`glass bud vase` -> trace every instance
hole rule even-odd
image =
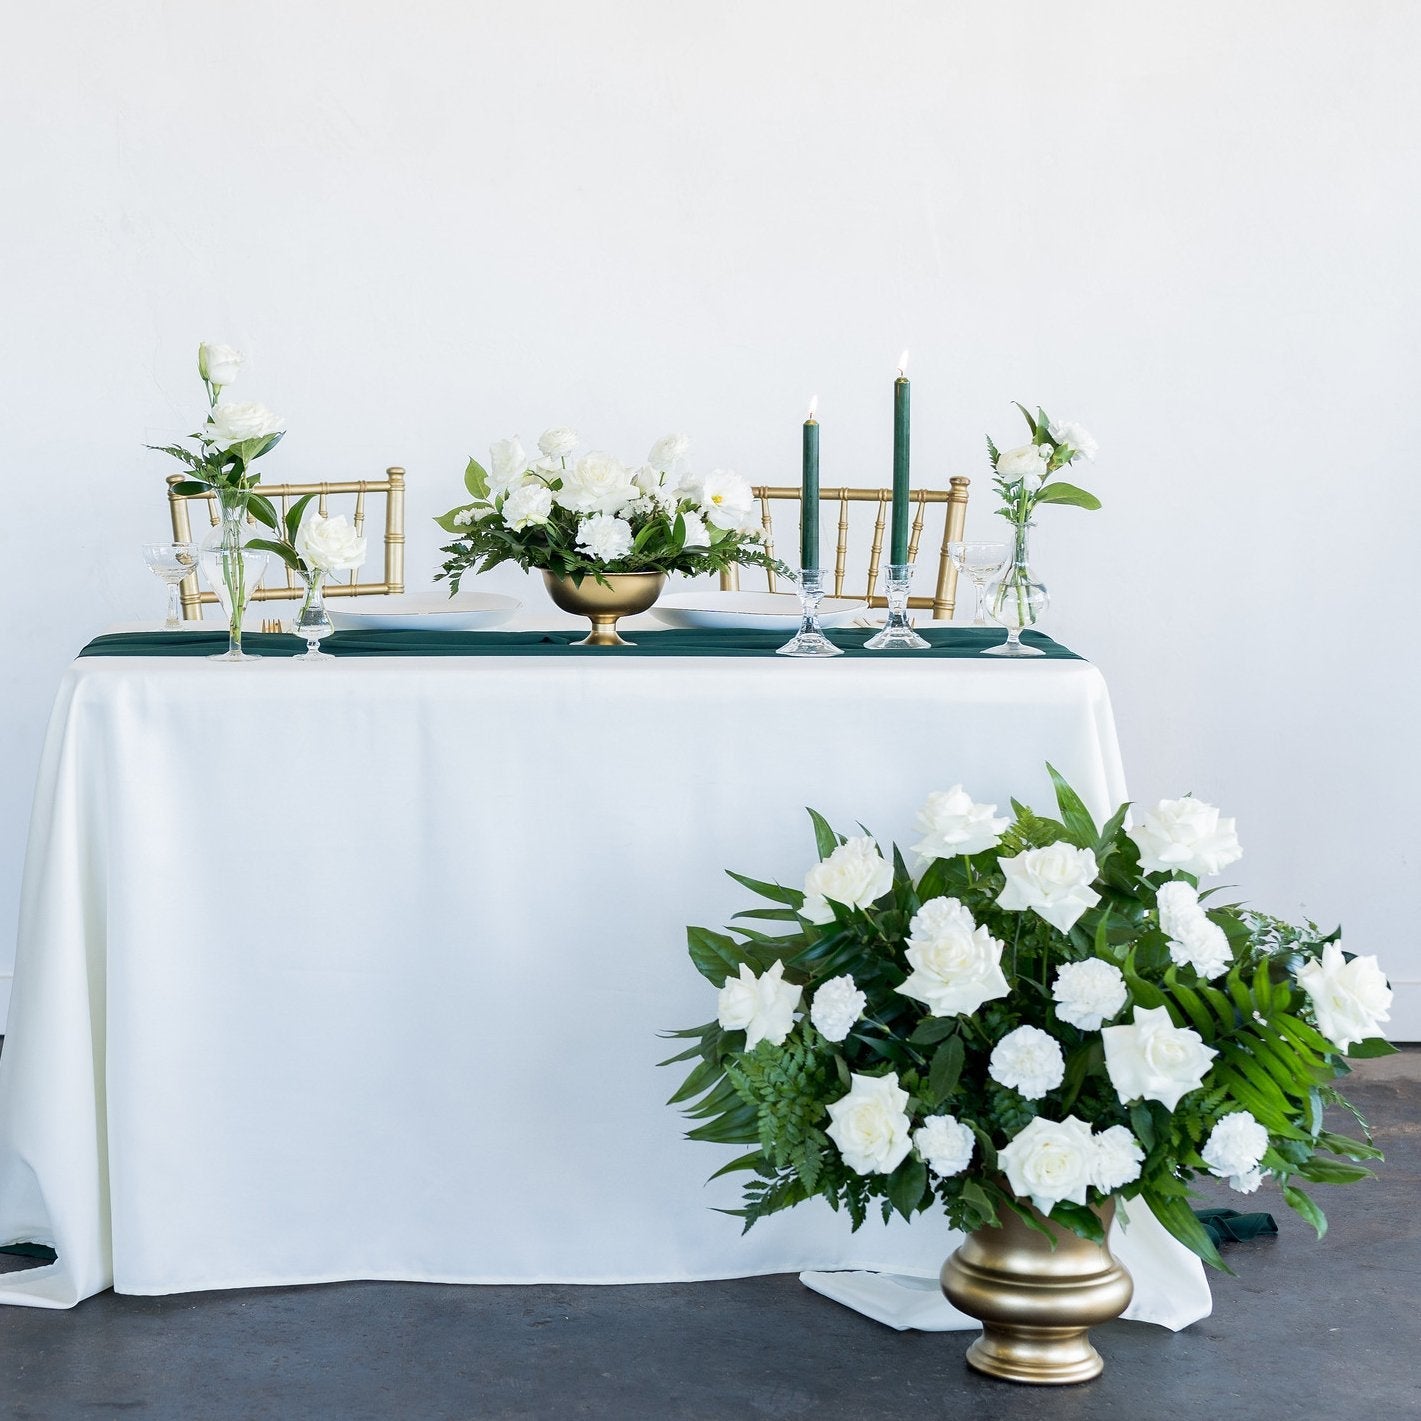
[[[321,569],[314,569],[305,575],[307,591],[293,624],[292,632],[306,641],[308,650],[297,661],[328,660],[336,659],[320,650],[320,642],[335,630],[325,606],[322,587],[326,572]]]
[[[243,620],[248,603],[259,584],[268,564],[269,556],[265,551],[246,547],[248,498],[244,493],[217,494],[220,516],[219,522],[203,541],[198,562],[227,619],[229,638],[228,651],[214,655],[211,659],[234,662],[258,659],[242,650]]]
[[[1020,637],[1022,631],[1034,625],[1050,604],[1046,587],[1033,574],[1029,561],[1029,535],[1033,524],[1028,522],[1013,526],[1012,557],[1000,575],[988,585],[986,596],[987,613],[991,620],[1008,629],[1007,639],[999,645],[987,648],[982,654],[1021,657],[1043,656],[1041,649],[1021,643]]]

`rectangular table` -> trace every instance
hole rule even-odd
[[[475,1282],[624,1282],[704,1279],[813,1268],[935,1268],[953,1244],[942,1219],[861,1229],[817,1202],[739,1232],[736,1179],[704,1182],[735,1151],[683,1141],[684,1119],[664,1104],[680,1077],[654,1065],[676,1049],[656,1033],[713,1018],[716,995],[685,956],[686,924],[720,925],[748,899],[723,868],[797,884],[814,857],[805,805],[909,846],[915,810],[930,791],[963,782],[979,800],[1050,805],[1049,758],[1102,817],[1125,792],[1109,698],[1099,670],[1079,659],[1004,660],[911,655],[804,663],[757,653],[702,656],[668,655],[369,656],[313,665],[275,658],[240,667],[181,657],[86,656],[60,684],[42,759],[24,881],[14,994],[0,1073],[0,1240],[53,1243],[56,1263],[0,1279],[0,1301],[64,1308],[110,1285],[133,1294],[358,1278]]]

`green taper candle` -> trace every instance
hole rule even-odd
[[[910,383],[905,374],[907,355],[904,351],[894,389],[894,430],[893,485],[890,560],[893,565],[905,565],[908,561],[910,481]]]
[[[815,414],[817,403],[817,397],[811,401],[808,414],[803,426],[802,449],[801,551],[800,562],[802,569],[814,571],[819,567],[820,497],[819,458],[819,427]]]

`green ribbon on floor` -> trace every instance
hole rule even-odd
[[[1265,1213],[1243,1213],[1227,1208],[1194,1209],[1195,1216],[1203,1226],[1216,1247],[1229,1242],[1247,1242],[1263,1236],[1277,1235],[1278,1228],[1272,1215]]]
[[[627,632],[636,644],[628,647],[577,647],[584,631],[472,631],[360,630],[338,631],[324,641],[321,649],[336,657],[430,656],[574,656],[587,658],[654,656],[706,657],[727,656],[743,657],[772,656],[790,637],[787,631],[679,629]],[[850,657],[920,657],[930,659],[966,659],[979,657],[986,648],[1002,643],[1006,634],[999,628],[927,627],[920,632],[932,645],[926,650],[865,651],[863,644],[873,632],[866,628],[832,628],[826,635]],[[176,657],[201,658],[226,650],[228,638],[225,628],[199,631],[116,633],[98,636],[82,649],[79,656]],[[305,652],[305,642],[289,634],[243,633],[243,648],[250,653],[273,658],[297,656]],[[1027,630],[1021,640],[1041,651],[1046,659],[1083,659],[1045,635]]]

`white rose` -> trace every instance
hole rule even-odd
[[[910,923],[906,958],[913,971],[896,990],[926,1004],[933,1015],[942,1017],[974,1014],[986,1001],[1008,996],[1010,988],[1000,966],[1003,944],[992,938],[986,926],[978,926],[965,906],[955,898],[938,897],[925,902]]]
[[[222,452],[249,441],[262,439],[284,432],[284,421],[259,403],[219,403],[212,410],[202,436]]]
[[[1010,1032],[999,1041],[990,1054],[987,1073],[1001,1085],[1016,1090],[1025,1100],[1039,1099],[1063,1082],[1065,1070],[1064,1057],[1059,1045],[1048,1033],[1036,1027],[1024,1025]]]
[[[1186,881],[1173,880],[1161,886],[1157,896],[1157,905],[1162,929],[1169,939],[1168,949],[1171,960],[1178,966],[1192,966],[1200,977],[1210,981],[1227,972],[1233,961],[1233,954],[1224,930],[1209,919],[1199,902],[1196,889]]]
[[[1082,1030],[1096,1031],[1124,1007],[1127,996],[1126,979],[1117,967],[1099,958],[1089,958],[1082,961],[1064,964],[1058,969],[1052,988],[1052,994],[1059,1018]]]
[[[932,1173],[943,1178],[953,1177],[965,1171],[971,1162],[976,1142],[972,1130],[949,1114],[930,1117],[912,1134],[912,1142],[919,1155]]]
[[[519,482],[528,471],[529,460],[518,437],[497,441],[490,447],[490,466],[488,477],[491,494],[496,495],[506,491]]]
[[[1063,1200],[1078,1204],[1085,1204],[1097,1149],[1088,1124],[1072,1115],[1058,1123],[1036,1117],[998,1153],[999,1162],[1006,1171],[1011,1190],[1019,1198],[1029,1198],[1042,1213],[1048,1214],[1055,1205]]]
[[[1032,443],[1001,452],[996,464],[996,472],[1008,482],[1018,479],[1036,480],[1033,487],[1037,487],[1046,475],[1051,451],[1047,446]]]
[[[745,516],[753,510],[754,497],[751,485],[743,478],[731,471],[716,470],[705,477],[700,489],[698,499],[710,523],[719,528],[736,531],[745,525]]]
[[[648,454],[647,463],[654,469],[664,473],[671,471],[687,454],[691,443],[687,436],[679,434],[669,434],[656,441]]]
[[[877,1078],[853,1073],[849,1093],[827,1107],[832,1122],[825,1131],[838,1147],[845,1163],[861,1175],[873,1173],[889,1174],[901,1163],[911,1148],[909,1132],[910,1120],[905,1111],[910,1095],[899,1086],[896,1072]]]
[[[359,567],[365,560],[367,547],[366,538],[351,526],[344,515],[326,519],[313,512],[303,520],[295,541],[296,550],[310,567],[326,572],[348,571]]]
[[[1201,1155],[1214,1175],[1221,1178],[1246,1177],[1256,1170],[1269,1145],[1268,1131],[1247,1110],[1241,1110],[1225,1115],[1215,1124],[1201,1150]]]
[[[1146,1154],[1127,1127],[1116,1125],[1094,1136],[1095,1154],[1091,1164],[1091,1182],[1102,1194],[1110,1194],[1139,1178]]]
[[[633,543],[631,525],[623,519],[607,514],[596,514],[580,521],[577,530],[577,546],[579,550],[604,563],[614,562],[630,553]]]
[[[244,363],[244,356],[232,346],[213,343],[202,343],[199,347],[198,365],[201,378],[216,386],[224,387],[234,383]]]
[[[1027,850],[1014,857],[998,859],[1007,883],[997,900],[999,906],[1010,911],[1032,910],[1063,933],[1068,933],[1084,912],[1099,902],[1100,895],[1089,886],[1097,876],[1098,868],[1092,851],[1060,842],[1042,848]]]
[[[960,855],[972,855],[997,846],[1002,832],[1009,824],[1008,818],[994,818],[997,805],[977,804],[959,783],[947,791],[931,793],[917,815],[916,826],[925,837],[912,850],[923,859],[951,858]]]
[[[1141,823],[1127,831],[1140,850],[1141,868],[1146,872],[1185,872],[1197,877],[1213,875],[1242,857],[1233,818],[1222,819],[1216,807],[1188,796],[1177,800],[1162,800],[1143,816]]]
[[[1147,1009],[1135,1006],[1133,1024],[1107,1027],[1102,1030],[1108,1075],[1123,1105],[1141,1099],[1157,1100],[1173,1111],[1182,1096],[1201,1087],[1217,1051],[1207,1046],[1193,1029],[1174,1027],[1166,1007]]]
[[[783,961],[777,961],[758,978],[747,964],[741,964],[738,978],[727,977],[718,997],[718,1021],[723,1030],[746,1030],[746,1050],[753,1050],[763,1039],[780,1046],[793,1028],[794,1014],[799,1005],[802,988],[783,982]]]
[[[1093,460],[1098,450],[1098,443],[1082,425],[1074,421],[1063,421],[1059,423],[1052,421],[1049,425],[1049,434],[1059,444],[1064,444],[1088,460]]]
[[[1309,996],[1319,1030],[1343,1051],[1350,1045],[1381,1034],[1381,1024],[1389,1020],[1393,993],[1374,955],[1354,957],[1350,962],[1345,959],[1340,943],[1334,941],[1324,948],[1321,958],[1310,961],[1296,973],[1297,980]]]
[[[864,909],[886,894],[893,884],[892,867],[883,859],[875,841],[867,837],[852,837],[835,849],[827,858],[813,866],[806,875],[804,889],[806,899],[800,913],[812,923],[823,924],[833,921],[834,915],[827,899],[850,908]]]
[[[709,533],[703,520],[698,514],[688,512],[682,515],[685,537],[683,546],[688,549],[709,547],[710,543]]]
[[[810,1013],[811,1023],[827,1041],[842,1042],[862,1015],[867,1002],[866,994],[858,988],[852,976],[845,974],[826,981],[815,992]]]
[[[518,486],[507,496],[502,506],[502,517],[507,526],[515,531],[545,524],[550,520],[553,504],[553,494],[546,484],[534,480]]]
[[[538,441],[538,448],[545,457],[551,460],[560,460],[570,455],[579,443],[579,438],[573,430],[565,427],[554,427],[543,432]]]
[[[613,514],[638,497],[639,491],[629,471],[613,456],[593,451],[577,461],[562,477],[562,489],[556,493],[556,501],[563,507],[573,512]]]

